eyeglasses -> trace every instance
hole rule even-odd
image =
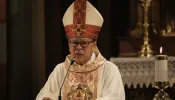
[[[90,43],[94,42],[96,40],[91,40],[93,41],[79,41],[81,42],[77,41],[69,41],[69,45],[72,47],[76,47],[80,44],[81,47],[84,48],[88,47]]]

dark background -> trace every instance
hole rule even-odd
[[[63,28],[62,19],[64,13],[69,6],[74,0],[3,0],[7,3],[4,3],[6,10],[4,10],[3,15],[5,15],[1,21],[6,27],[5,39],[6,51],[6,62],[0,65],[0,77],[1,83],[0,100],[34,100],[37,94],[43,86],[47,79],[49,75],[57,64],[62,62],[65,60],[65,56],[69,53],[67,43],[66,36]],[[130,28],[135,27],[136,23],[136,0],[89,0],[98,10],[102,15],[104,19],[104,23],[101,30],[98,40],[98,45],[99,49],[103,56],[109,60],[111,56],[112,57],[119,57],[120,49],[119,38],[130,38],[129,33]],[[134,92],[132,92],[134,97]]]
[[[69,53],[65,33],[63,28],[62,19],[64,13],[68,7],[74,0],[21,0],[7,0],[7,60],[7,64],[6,68],[7,72],[6,84],[7,96],[2,99],[15,100],[23,100],[21,99],[30,100],[34,100],[36,96],[39,91],[43,86],[48,76],[54,68],[56,64],[63,62],[65,60],[65,56]],[[112,56],[118,56],[118,52],[119,45],[116,37],[125,36],[127,32],[129,25],[129,0],[122,0],[118,1],[114,0],[88,0],[97,8],[104,18],[104,24],[100,33],[98,44],[99,49],[104,56],[108,59]],[[44,18],[44,21],[40,20]],[[44,32],[41,30],[44,29]]]

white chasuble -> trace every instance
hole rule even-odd
[[[62,95],[62,100],[76,100],[76,98],[82,98],[78,100],[125,100],[125,94],[121,76],[117,67],[117,66],[112,63],[108,61],[99,53],[100,54],[95,54],[96,56],[93,61],[91,56],[91,60],[86,64],[82,66],[79,65],[75,63],[71,66],[66,77],[61,93]],[[65,61],[66,62],[57,65],[54,70],[50,75],[44,87],[42,88],[37,96],[36,100],[42,100],[44,97],[48,97],[53,100],[58,100],[60,89],[61,86],[67,71],[68,67],[70,64],[69,56],[68,56]]]

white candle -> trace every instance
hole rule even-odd
[[[168,71],[167,64],[168,66],[167,61],[167,55],[159,55],[155,56],[155,82],[167,82],[168,80]],[[161,46],[160,53],[162,52],[162,48]]]

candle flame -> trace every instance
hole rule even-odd
[[[163,49],[161,45],[160,50],[160,54],[162,54]]]

